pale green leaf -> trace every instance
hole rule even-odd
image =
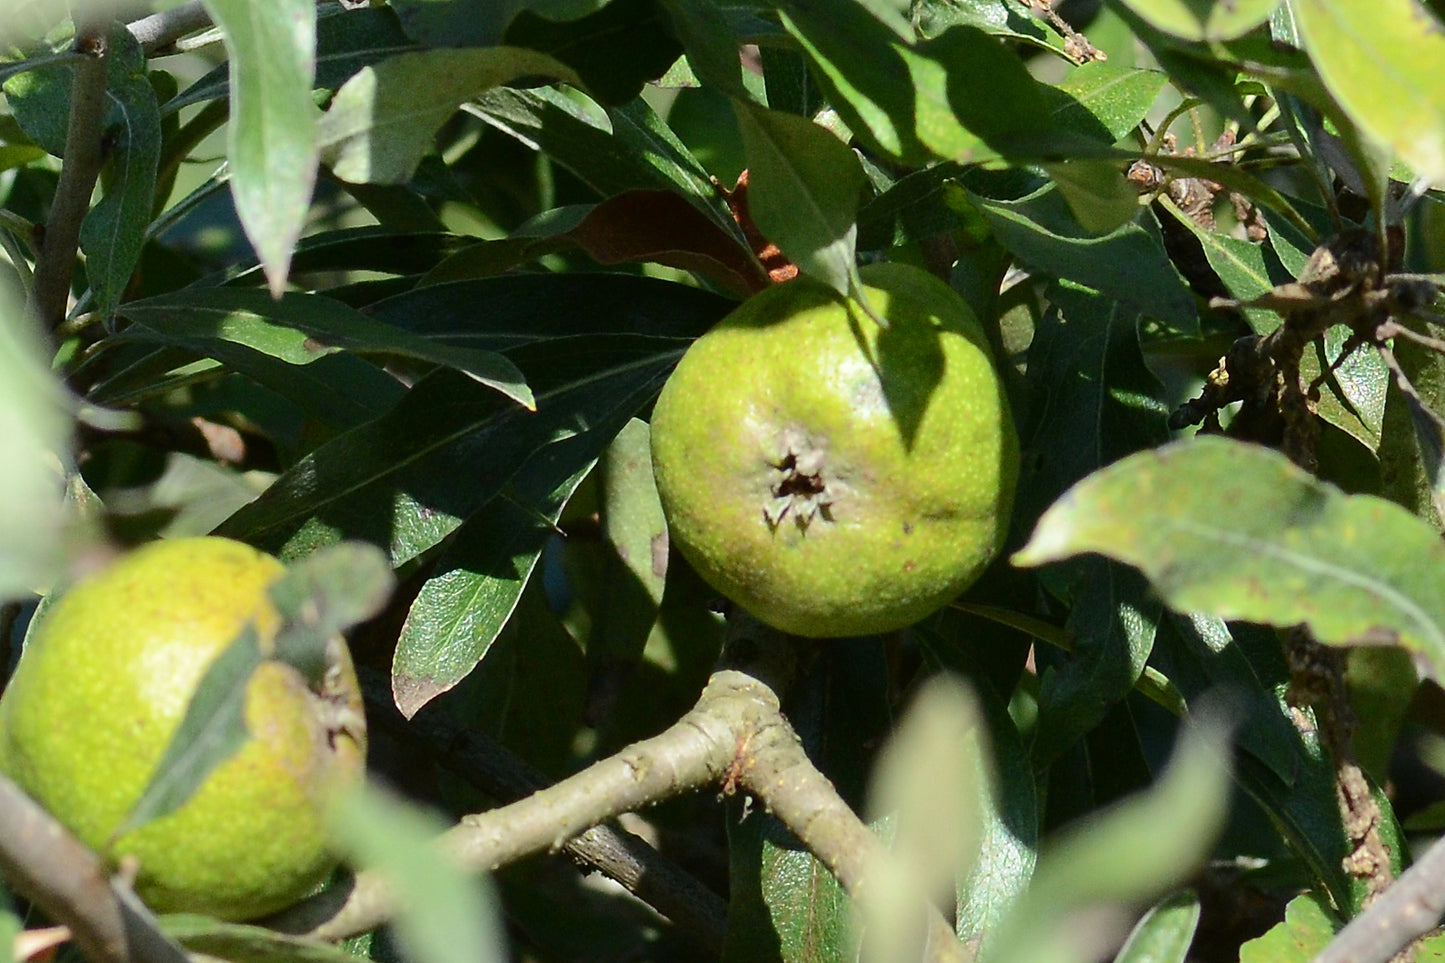
[[[322,154],[338,177],[354,183],[403,183],[411,177],[422,158],[433,150],[434,134],[459,106],[480,93],[521,76],[543,76],[579,82],[574,72],[548,55],[527,49],[508,47],[440,49],[402,54],[359,71],[340,88],[318,127]]]
[[[1325,85],[1350,118],[1366,135],[1388,147],[1419,174],[1437,183],[1445,182],[1445,86],[1441,82],[1441,64],[1445,62],[1445,28],[1424,6],[1412,0],[1380,0],[1364,4],[1354,0],[1290,0],[1303,42]]]
[[[1171,607],[1287,627],[1304,621],[1327,644],[1397,641],[1439,670],[1445,665],[1445,546],[1431,527],[1393,503],[1371,496],[1349,496],[1306,473],[1273,450],[1216,437],[1202,437],[1131,456],[1083,480],[1045,512],[1028,544],[1013,557],[1016,564],[1035,565],[1093,551],[1141,568]]]
[[[1121,0],[1125,6],[1157,29],[1184,39],[1194,41],[1221,41],[1240,36],[1267,20],[1279,0],[1233,0],[1229,2],[1217,2],[1213,0]]]
[[[316,127],[318,114],[311,95],[315,66],[316,7],[313,0],[269,0],[265,4],[246,0],[205,0],[206,6],[221,29],[230,59],[231,117],[226,148],[231,170],[231,188],[238,216],[264,268],[272,294],[279,294],[285,285],[293,249],[303,229],[317,175],[319,156]]]
[[[62,535],[67,527],[62,498],[64,489],[63,458],[71,425],[68,399],[49,369],[41,342],[20,305],[0,288],[0,450],[5,452],[7,467],[0,481],[0,601],[21,598],[46,587],[61,572],[68,554]]]

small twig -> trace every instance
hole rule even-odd
[[[104,163],[102,147],[110,21],[104,17],[78,23],[75,49],[88,55],[74,67],[64,161],[39,250],[29,304],[30,312],[47,331],[52,331],[65,319],[82,221],[88,211],[94,186]]]
[[[53,919],[68,927],[76,944],[91,963],[188,963],[185,953],[159,931],[151,914],[134,898],[127,898],[111,883],[99,858],[7,779],[0,777],[0,869],[16,891],[45,911]]]
[[[200,0],[191,0],[178,6],[129,23],[127,29],[140,45],[145,56],[150,57],[164,53],[177,40],[187,35],[212,26],[212,18]]]

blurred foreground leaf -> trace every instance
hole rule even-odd
[[[443,856],[435,842],[445,825],[424,811],[374,787],[362,787],[339,801],[331,824],[334,844],[355,866],[376,871],[387,879],[402,906],[392,924],[407,959],[418,963],[502,963],[509,959],[505,931],[489,878],[467,873]]]

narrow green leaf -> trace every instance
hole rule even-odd
[[[1140,312],[1125,303],[1067,283],[1049,288],[1051,307],[1037,326],[1030,350],[1029,386],[1036,403],[1022,433],[1027,451],[1038,453],[1021,473],[1015,512],[1019,524],[1028,524],[1071,485],[1115,460],[1167,440],[1162,388],[1148,371],[1139,341]],[[1105,560],[1073,562],[1043,575],[1055,595],[1073,601],[1067,626],[1075,647],[1069,655],[1041,654],[1040,717],[1031,751],[1040,765],[1053,759],[1101,722],[1109,708],[1133,690],[1152,648],[1160,607],[1138,575]],[[1088,446],[1071,443],[1082,436],[1092,439]]]
[[[340,88],[319,125],[318,133],[322,156],[339,178],[355,183],[400,184],[410,179],[423,156],[433,151],[436,131],[462,104],[482,92],[522,76],[534,75],[579,82],[575,72],[547,55],[516,47],[490,47],[486,48],[439,49],[403,54],[362,69]]]
[[[826,867],[771,816],[764,813],[743,813],[739,806],[730,806],[727,824],[731,886],[727,938],[722,950],[722,963],[751,963],[767,959],[778,963],[846,963],[857,958],[856,927],[852,902]]]
[[[535,402],[522,374],[506,357],[489,352],[443,345],[389,325],[322,295],[289,293],[274,300],[259,291],[235,288],[189,288],[123,306],[123,314],[137,324],[126,331],[125,338],[178,344],[206,352],[216,341],[244,345],[294,365],[306,365],[340,350],[399,355],[455,369],[529,408]]]
[[[606,197],[634,188],[675,190],[725,230],[742,237],[721,194],[705,168],[641,97],[627,104],[603,109],[579,92],[544,87],[525,90],[500,88],[485,92],[464,108],[532,149],[543,152]]]
[[[599,435],[598,450],[622,424],[655,394],[687,343],[672,339],[614,337],[549,344],[543,353],[557,364],[555,385],[539,390],[537,412],[529,412],[450,372],[440,371],[420,381],[401,403],[382,417],[339,436],[304,457],[252,503],[234,515],[217,531],[255,543],[289,558],[308,554],[320,546],[352,537],[386,548],[396,566],[433,547],[502,490],[517,468],[539,450],[592,429]],[[598,351],[610,351],[615,361],[603,370],[596,370]]]
[[[1235,0],[1229,3],[1216,3],[1211,0],[1120,0],[1126,7],[1160,30],[1188,41],[1221,41],[1240,36],[1267,20],[1279,0]]]
[[[193,954],[240,963],[356,963],[358,957],[333,944],[286,934],[261,926],[222,922],[213,918],[186,914],[167,914],[157,919],[160,930]]]
[[[319,155],[316,130],[318,114],[311,97],[315,66],[316,7],[312,0],[273,0],[262,6],[247,0],[205,0],[206,6],[222,30],[230,60],[231,119],[226,151],[232,172],[231,188],[238,216],[264,268],[272,294],[279,296],[285,285],[292,251],[305,223],[316,178]]]
[[[104,316],[111,316],[125,291],[139,259],[155,201],[156,174],[162,135],[156,95],[146,75],[145,62],[138,45],[125,29],[118,27],[111,41],[106,126],[113,144],[104,178],[104,198],[85,216],[79,241],[87,257],[87,278],[95,295],[95,309]]]
[[[1185,963],[1200,919],[1201,908],[1198,896],[1192,891],[1185,890],[1171,895],[1153,906],[1135,926],[1124,946],[1116,956],[1114,963]]]
[[[1348,496],[1297,468],[1275,451],[1219,438],[1197,438],[1133,456],[1084,480],[1044,514],[1028,544],[1013,557],[1017,565],[1035,565],[1087,552],[1098,552],[1141,568],[1172,607],[1283,626],[1306,622],[1324,643],[1342,645],[1393,640],[1423,658],[1439,673],[1445,662],[1445,549],[1434,530],[1395,504],[1370,496]]]
[[[1417,173],[1437,183],[1445,181],[1445,89],[1440,82],[1440,64],[1445,61],[1445,28],[1425,6],[1412,0],[1384,0],[1366,5],[1348,0],[1290,0],[1304,44],[1322,80],[1353,123],[1373,139],[1388,147]]]
[[[865,178],[860,162],[852,150],[823,128],[805,118],[739,102],[734,103],[749,163],[748,208],[757,226],[800,269],[845,295],[857,289],[855,260],[856,214]]]
[[[133,807],[112,834],[112,841],[154,820],[177,811],[194,795],[211,773],[242,748],[249,736],[245,713],[247,691],[254,672],[264,660],[256,627],[250,622],[207,669],[197,685],[181,721]]]
[[[688,65],[704,84],[723,93],[737,97],[745,96],[737,39],[720,7],[709,0],[661,0],[662,6],[667,13],[675,33],[685,48]]]
[[[454,687],[484,658],[514,612],[566,503],[593,466],[600,443],[580,436],[563,445],[553,447],[523,467],[504,493],[477,512],[458,530],[410,608],[399,637],[392,665],[392,689],[398,709],[409,719],[430,700]]]
[[[442,853],[435,841],[445,827],[439,819],[411,804],[373,787],[362,787],[340,799],[331,819],[332,839],[354,864],[374,870],[385,878],[401,904],[392,926],[408,958],[432,963],[502,963],[509,959],[505,930],[490,878],[466,872]]]

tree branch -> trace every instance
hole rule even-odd
[[[719,783],[725,793],[743,789],[756,796],[827,865],[854,900],[871,900],[870,886],[879,876],[879,867],[893,858],[806,757],[798,737],[781,712],[777,692],[792,675],[799,656],[796,644],[739,613],[730,620],[730,637],[722,662],[747,668],[721,668],[713,674],[694,708],[662,734],[639,742],[573,776],[510,805],[464,818],[438,841],[444,852],[470,871],[490,871],[540,851],[557,851],[595,825],[688,791]],[[333,940],[368,931],[387,921],[396,911],[395,896],[380,875],[364,870],[338,906],[325,895],[269,921],[280,929]],[[928,961],[953,961],[967,958],[952,931],[935,908],[930,908]]]
[[[40,243],[29,302],[30,313],[50,332],[65,319],[82,221],[89,209],[91,196],[104,161],[102,145],[110,22],[105,16],[78,23],[74,49],[88,56],[74,65],[65,153],[56,192]]]
[[[149,57],[161,54],[177,40],[187,35],[212,26],[211,16],[200,0],[190,0],[178,6],[134,21],[127,25],[128,30],[140,45],[145,56]]]
[[[188,963],[185,953],[158,930],[151,914],[135,898],[117,891],[97,855],[69,833],[11,781],[0,776],[0,869],[16,891],[45,911],[53,919],[68,927],[76,944],[91,963]]]
[[[562,847],[577,863],[605,874],[694,937],[703,949],[720,950],[726,933],[727,909],[722,899],[639,837],[613,824],[595,826]],[[409,722],[396,709],[386,682],[363,673],[363,686],[372,723],[415,751],[436,753],[441,763],[482,792],[505,803],[520,799],[547,786],[547,778],[478,732],[458,725],[443,713],[426,708]]]

